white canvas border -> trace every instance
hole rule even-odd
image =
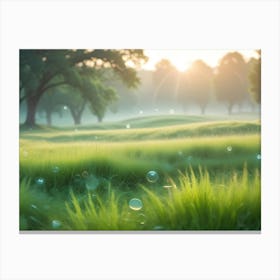
[[[279,103],[279,1],[144,1],[140,2],[117,1],[1,1],[1,112],[1,209],[1,259],[0,275],[1,279],[172,279],[261,279],[265,280],[280,279],[279,264],[279,185]],[[194,234],[29,234],[19,234],[18,227],[18,75],[18,49],[23,48],[107,48],[224,49],[249,49],[262,48],[262,54],[262,229],[261,234]]]

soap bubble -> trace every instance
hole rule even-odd
[[[143,206],[143,204],[141,200],[137,198],[133,198],[129,201],[129,205],[130,209],[137,211],[141,209]]]
[[[227,149],[228,152],[231,152],[232,150],[232,146],[228,146]]]
[[[85,178],[86,178],[90,175],[89,174],[85,169],[82,173],[82,177]]]
[[[52,172],[55,173],[59,173],[60,169],[58,166],[53,166],[52,168]]]
[[[141,116],[143,114],[143,110],[140,110],[139,113]]]
[[[259,160],[261,160],[261,154],[257,154],[256,158]]]
[[[36,184],[40,186],[44,185],[45,183],[45,179],[41,177],[40,177],[36,179]]]
[[[126,128],[129,129],[130,129],[130,124],[126,124]]]
[[[67,106],[63,106],[63,109],[66,110],[69,108]]]
[[[85,181],[86,187],[89,191],[93,191],[96,190],[99,184],[99,180],[93,175],[91,175],[87,177]]]
[[[53,220],[52,223],[52,228],[55,229],[59,229],[61,226],[61,222],[58,220]]]
[[[157,172],[155,171],[149,171],[146,175],[146,177],[147,181],[151,183],[155,183],[159,178],[159,176]]]

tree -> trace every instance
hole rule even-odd
[[[205,63],[201,60],[196,60],[192,65],[190,69],[186,72],[187,77],[187,81],[186,88],[182,94],[187,95],[190,101],[197,103],[200,107],[202,115],[203,113],[204,115],[206,107],[210,100],[212,76],[212,68]]]
[[[257,53],[259,54],[259,58],[258,59],[252,58],[250,62],[249,77],[248,75],[249,81],[249,91],[256,102],[259,104],[261,103],[261,50],[258,50]]]
[[[179,78],[177,69],[172,65],[170,61],[166,59],[162,59],[162,60],[158,62],[155,66],[154,78],[155,94],[155,100],[156,102],[160,102],[162,104],[171,104],[169,103],[175,101],[177,86],[177,79]]]
[[[228,112],[230,115],[235,104],[240,104],[246,99],[247,89],[247,80],[246,63],[243,57],[240,53],[236,52],[232,52],[225,55],[221,60],[216,70],[214,81],[215,87],[215,91],[217,99],[227,104]]]
[[[77,89],[81,92],[87,87],[87,81],[89,76],[95,77],[97,71],[107,68],[111,68],[114,74],[120,78],[127,86],[132,87],[136,86],[139,82],[135,69],[127,66],[128,62],[138,66],[147,59],[144,55],[142,50],[20,50],[20,102],[26,99],[27,109],[27,115],[25,125],[31,127],[35,125],[35,115],[38,104],[40,100],[47,90],[62,85],[67,85]]]

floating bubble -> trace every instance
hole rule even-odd
[[[52,223],[52,228],[55,229],[59,229],[61,226],[61,222],[58,220],[53,220]]]
[[[175,112],[175,110],[174,109],[170,109],[169,112],[169,114],[174,114]]]
[[[126,124],[126,128],[129,129],[130,129],[130,124]]]
[[[259,160],[261,160],[261,154],[257,154],[256,158]]]
[[[44,185],[45,183],[45,179],[41,177],[40,177],[36,179],[36,184],[40,186]]]
[[[60,169],[58,166],[53,166],[52,168],[52,172],[55,173],[59,173]]]
[[[64,110],[68,110],[68,107],[66,106],[63,107]]]
[[[143,110],[140,110],[139,113],[141,116],[143,114]]]
[[[85,181],[86,187],[89,191],[93,191],[96,190],[99,184],[99,180],[93,175],[91,175],[87,177]]]
[[[228,152],[231,152],[232,150],[232,146],[228,146],[227,149]]]
[[[141,200],[137,198],[133,198],[129,201],[129,205],[130,209],[137,211],[141,209],[143,206],[143,204]]]
[[[146,175],[146,177],[147,181],[151,183],[155,183],[159,178],[159,176],[157,172],[155,171],[149,171]]]
[[[89,175],[89,174],[86,170],[82,172],[82,176],[83,178],[87,178]]]

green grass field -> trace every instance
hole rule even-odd
[[[261,230],[261,201],[260,178],[261,153],[260,148],[260,122],[256,120],[229,119],[225,120],[217,117],[210,117],[172,115],[168,116],[145,117],[90,126],[82,126],[77,129],[71,127],[20,131],[20,230]]]

